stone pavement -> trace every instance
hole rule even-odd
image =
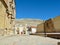
[[[29,35],[12,35],[14,36],[9,36],[5,37],[7,36],[3,37],[0,36],[1,37],[0,40],[0,45],[57,45],[58,42],[60,42],[60,40],[50,38],[46,37],[37,36]]]

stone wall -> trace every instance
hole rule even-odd
[[[52,19],[52,20],[54,24],[55,31],[60,33],[60,16],[56,16],[58,17]]]
[[[44,23],[38,25],[37,27],[37,31],[38,35],[42,34],[43,32],[45,36],[53,38],[60,39],[60,35],[59,37],[60,34],[56,34],[59,33],[60,33],[60,16],[56,17],[55,18],[46,20]],[[42,33],[41,34],[41,32],[42,32]],[[49,33],[51,34],[48,34]],[[53,33],[53,34],[52,35],[52,33]]]
[[[0,33],[1,35],[7,35],[7,34],[9,35],[13,33],[14,30],[13,29],[15,24],[15,14],[17,13],[15,12],[15,3],[14,3],[14,0],[0,0]],[[12,3],[10,1],[12,1]],[[9,2],[10,2],[10,3]]]
[[[44,23],[37,25],[37,33],[40,32],[41,34],[41,32],[45,33],[43,32],[49,33],[53,33],[60,32],[60,17],[56,17],[56,18],[46,20]]]
[[[44,24],[44,28],[45,32],[50,33],[54,32],[53,33],[55,32],[54,27],[54,25],[52,19],[48,19],[50,20],[46,20]]]
[[[35,33],[44,33],[44,23],[37,25],[37,32]]]

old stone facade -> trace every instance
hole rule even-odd
[[[40,33],[43,34],[44,32],[44,35],[49,37],[56,38],[60,39],[60,35],[59,37],[60,33],[60,16],[59,16],[55,17],[56,18],[46,20],[44,23],[37,25],[37,32],[35,33]],[[40,35],[41,34],[39,34],[39,35]]]
[[[54,27],[54,25],[52,19],[47,19],[49,20],[44,21],[44,23],[37,25],[37,33],[50,33],[55,32]]]
[[[44,33],[44,23],[40,23],[42,24],[37,25],[37,32],[35,33]]]
[[[54,27],[54,25],[52,19],[48,19],[50,20],[46,20],[44,24],[44,29],[46,33],[54,33],[55,32]]]
[[[45,31],[49,33],[49,32],[56,33],[60,33],[60,16],[58,16],[52,19],[46,20],[44,24],[44,27]]]
[[[14,0],[0,0],[0,35],[10,35],[10,32],[12,35],[13,31],[13,28],[15,24],[15,13],[16,15],[15,9],[15,5]]]
[[[44,23],[37,25],[37,32],[41,32],[52,33],[57,33],[55,32],[59,33],[60,31],[60,16],[57,17],[52,19],[49,19],[44,22]]]
[[[58,17],[52,19],[52,20],[54,24],[55,31],[56,33],[60,33],[60,16],[56,16]]]

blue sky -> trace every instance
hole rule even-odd
[[[53,18],[60,15],[60,0],[16,0],[16,17],[17,19],[24,18],[35,18],[39,19],[46,20],[50,18]]]

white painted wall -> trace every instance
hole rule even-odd
[[[32,33],[36,33],[36,28],[32,28]]]

